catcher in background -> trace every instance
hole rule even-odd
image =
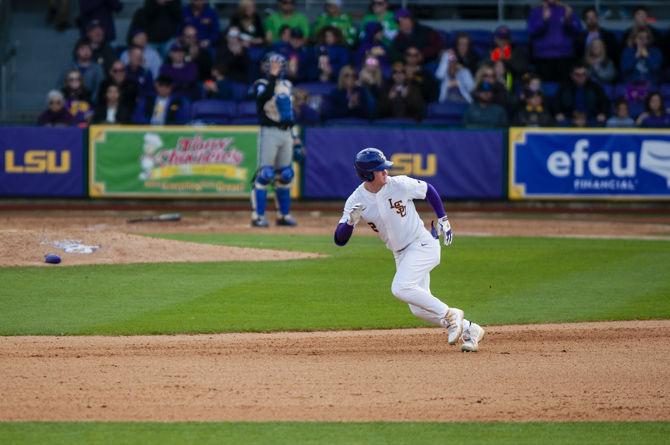
[[[279,209],[276,224],[282,226],[294,226],[298,224],[290,214],[290,189],[294,174],[292,163],[295,151],[297,157],[302,151],[301,143],[294,131],[294,119],[291,92],[291,82],[283,78],[286,66],[286,59],[278,53],[269,53],[263,61],[262,68],[267,77],[257,80],[252,87],[257,103],[257,111],[261,127],[259,138],[258,164],[251,196],[252,208],[252,227],[269,227],[265,214],[267,201],[267,188],[272,183]]]
[[[404,175],[389,177],[387,170],[394,164],[387,160],[382,152],[375,148],[367,148],[356,154],[355,165],[356,172],[363,182],[347,199],[342,216],[334,234],[335,243],[343,247],[350,238],[361,217],[395,255],[396,271],[391,288],[394,296],[407,304],[414,315],[433,324],[444,327],[448,333],[448,343],[453,345],[461,338],[461,350],[465,352],[475,352],[486,331],[477,324],[464,319],[464,312],[460,309],[450,307],[430,293],[430,271],[440,263],[441,252],[439,234],[443,235],[443,242],[448,247],[452,241],[452,230],[439,194],[431,184]],[[438,217],[438,229],[433,228],[431,232],[426,229],[413,203],[413,199],[427,199]]]

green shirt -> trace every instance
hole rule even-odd
[[[381,22],[375,14],[368,14],[364,16],[361,22],[360,29],[360,35],[361,37],[364,33],[367,23],[374,22],[380,22],[383,28],[384,36],[383,42],[386,44],[390,43],[398,32],[398,28],[394,13],[387,11],[384,16]]]
[[[266,19],[264,24],[266,32],[271,32],[271,41],[275,42],[279,41],[279,30],[283,25],[287,25],[292,28],[297,28],[301,29],[306,39],[309,35],[309,23],[307,17],[303,14],[299,12],[295,12],[287,18],[283,16],[278,11],[269,15]]]
[[[340,29],[347,45],[352,46],[356,43],[357,33],[352,21],[350,17],[346,14],[341,14],[337,17],[333,17],[325,13],[321,13],[317,18],[313,26],[313,35],[315,38],[319,30],[326,26],[333,26]]]

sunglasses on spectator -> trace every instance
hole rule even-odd
[[[348,78],[352,77],[356,77],[356,74],[352,73],[347,73],[343,74],[343,77]]]
[[[386,2],[384,1],[374,1],[371,3],[375,6],[385,5]]]
[[[125,71],[124,68],[114,68],[110,71],[118,73],[120,72],[124,72]]]
[[[77,81],[81,81],[81,78],[79,77],[69,77],[67,80],[70,82]]]
[[[406,55],[408,57],[418,57],[420,54],[417,52],[407,52]]]
[[[393,70],[393,72],[391,73],[396,74],[405,74],[404,70]]]
[[[49,100],[49,105],[57,104],[61,104],[64,102],[60,100],[51,100],[50,102]]]

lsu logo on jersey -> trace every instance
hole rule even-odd
[[[391,156],[391,160],[394,164],[390,173],[393,175],[408,175],[426,177],[431,177],[436,175],[437,171],[437,158],[435,154],[429,154],[425,156],[421,154],[405,153],[396,153]]]
[[[388,200],[391,209],[395,209],[397,214],[398,214],[402,217],[406,216],[406,206],[402,204],[402,200],[400,200],[393,202],[391,197]]]
[[[14,150],[7,150],[4,157],[5,163],[5,173],[45,173],[60,174],[69,173],[71,166],[71,152],[66,150],[60,152],[60,161],[58,158],[58,152],[54,150],[30,150],[25,152],[23,159],[16,161]]]

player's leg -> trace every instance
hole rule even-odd
[[[426,276],[440,261],[441,248],[439,241],[432,239],[419,241],[409,246],[402,252],[396,256],[396,264],[397,270],[392,285],[392,293],[397,298],[409,304],[413,313],[423,319],[435,323],[439,324],[447,329],[449,333],[449,343],[454,344],[461,335],[463,326],[463,311],[456,308],[451,308],[437,298],[428,290],[422,287],[426,282]]]
[[[273,134],[272,128],[262,127],[259,134],[258,157],[258,166],[251,196],[252,210],[252,225],[259,227],[267,227],[268,223],[265,214],[267,202],[267,187],[274,181],[275,173],[274,167],[277,150],[276,135]]]
[[[278,146],[276,161],[276,169],[277,175],[275,183],[275,192],[278,205],[278,212],[277,225],[294,226],[298,223],[291,217],[290,212],[291,199],[290,195],[294,174],[292,158],[293,158],[293,139],[289,131],[285,131]]]

